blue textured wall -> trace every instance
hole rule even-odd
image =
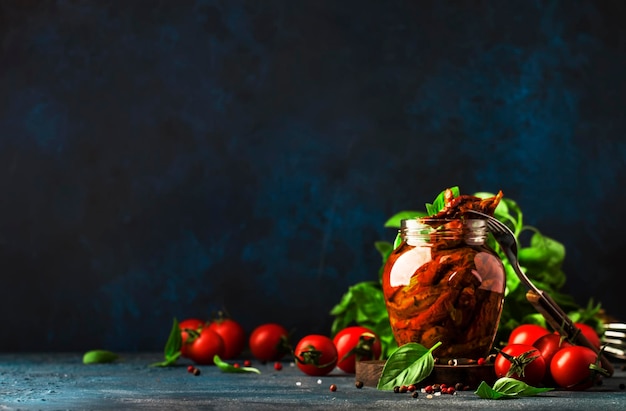
[[[505,2],[373,1],[1,1],[0,7],[0,256],[2,279],[0,350],[162,349],[172,318],[204,315],[224,306],[249,329],[262,322],[278,321],[301,332],[328,332],[332,318],[327,313],[351,284],[376,277],[381,259],[372,244],[377,240],[392,240],[395,234],[383,228],[384,220],[399,210],[421,208],[446,186],[459,185],[464,193],[502,190],[521,205],[527,222],[566,244],[567,287],[582,305],[593,296],[610,313],[626,320],[626,310],[615,284],[622,274],[626,224],[623,218],[626,151],[626,29],[626,7],[622,1],[509,1]]]

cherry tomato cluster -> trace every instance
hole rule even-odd
[[[293,353],[296,364],[300,370],[306,374],[314,376],[326,375],[336,368],[353,375],[356,371],[356,362],[376,359],[380,357],[382,349],[379,337],[371,330],[362,326],[349,326],[338,332],[332,339],[325,335],[313,334],[303,337],[296,346]]]
[[[576,345],[566,340],[559,334],[538,325],[530,324],[523,324],[514,329],[510,335],[507,345],[497,353],[494,366],[497,377],[512,377],[533,386],[541,386],[552,387],[570,390],[584,390],[594,385],[603,371],[598,365],[598,354],[588,347]],[[592,327],[582,323],[575,323],[576,327],[598,350],[601,344],[600,337]]]
[[[255,327],[248,336],[240,323],[233,319],[223,316],[211,321],[204,321],[197,318],[187,318],[179,323],[182,342],[181,355],[197,364],[212,365],[215,354],[224,360],[238,358],[247,346],[255,359],[264,363],[273,361],[275,370],[282,369],[281,359],[289,355],[301,371],[307,375],[318,376],[326,375],[336,368],[346,373],[356,373],[356,361],[379,359],[382,351],[381,342],[377,335],[368,328],[361,326],[350,326],[338,332],[333,338],[319,334],[309,334],[300,339],[293,349],[290,340],[290,334],[285,327],[277,323],[266,323]]]
[[[231,318],[221,317],[211,321],[204,321],[197,318],[189,318],[179,323],[179,328],[181,332],[182,343],[181,350],[181,356],[188,358],[197,364],[210,365],[214,363],[213,359],[216,354],[225,359],[235,358],[245,349],[246,335],[244,328],[236,321]]]

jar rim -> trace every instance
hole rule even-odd
[[[463,226],[473,228],[482,228],[486,227],[486,220],[479,218],[441,218],[419,217],[404,219],[401,220],[401,228],[406,229],[441,226],[448,223],[458,221],[463,222]]]

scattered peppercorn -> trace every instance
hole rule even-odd
[[[234,363],[233,366],[235,368],[240,368],[240,364],[238,363]]]
[[[193,371],[193,375],[195,376],[199,376],[201,373],[200,369],[196,368],[194,368]]]
[[[337,388],[336,384],[331,384],[329,388],[330,388],[330,391],[334,392],[338,389]]]
[[[400,385],[399,392],[402,393],[406,393],[408,391],[408,387],[406,385],[402,385],[401,387]]]
[[[479,358],[477,361],[477,365],[481,366],[485,364],[486,362],[485,358]]]
[[[364,384],[362,381],[356,381],[355,384],[356,388],[359,389],[363,388]]]
[[[417,388],[415,384],[410,384],[407,388],[409,392],[413,392],[417,390]]]
[[[396,393],[399,393],[400,391],[400,386],[394,386],[393,390],[395,394]]]
[[[246,359],[243,364],[246,367],[250,367],[252,364],[250,360],[248,359]]]
[[[434,391],[434,389],[432,385],[429,385],[425,387],[424,390],[427,394],[432,394]]]
[[[277,362],[274,363],[274,369],[278,371],[282,370],[283,366],[282,367],[282,363],[277,361]]]
[[[455,387],[454,385],[456,391],[462,391],[464,389],[464,385],[461,383],[459,382],[455,384]]]
[[[189,365],[187,368],[187,372],[192,373],[194,372],[192,371],[196,368],[192,365]]]
[[[412,392],[412,397],[414,398],[418,398],[419,396],[419,391],[416,390]]]

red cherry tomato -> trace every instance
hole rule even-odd
[[[179,328],[181,331],[182,344],[181,347],[181,356],[188,357],[187,353],[187,349],[189,345],[188,341],[191,334],[192,335],[192,339],[199,334],[205,323],[204,321],[196,318],[189,318],[179,322]]]
[[[581,332],[597,349],[601,349],[601,341],[600,337],[596,331],[593,327],[587,324],[583,323],[573,323]]]
[[[381,344],[380,340],[376,334],[368,328],[361,326],[351,326],[343,329],[336,334],[333,340],[337,350],[338,358],[337,367],[344,372],[354,374],[356,371],[356,361],[378,359],[381,354]]]
[[[596,363],[597,355],[592,349],[582,346],[572,346],[563,348],[555,354],[550,364],[550,371],[554,380],[559,387],[570,390],[584,390],[591,387],[598,378],[598,374],[589,367]]]
[[[332,340],[328,336],[317,334],[312,334],[304,337],[299,341],[294,350],[294,355],[296,363],[299,369],[306,374],[313,376],[320,376],[328,374],[334,369],[338,361],[337,350]]]
[[[546,365],[546,371],[544,376],[543,383],[546,386],[553,387],[555,383],[551,375],[550,366],[552,359],[557,352],[563,348],[573,346],[559,334],[546,334],[538,339],[533,345],[540,353],[543,358]]]
[[[233,359],[240,355],[245,347],[247,339],[246,332],[241,324],[231,318],[222,318],[214,321],[209,324],[208,328],[219,334],[223,339],[225,347],[222,359]]]
[[[286,328],[279,324],[273,323],[268,323],[257,326],[250,335],[248,345],[253,356],[260,361],[264,362],[271,361],[276,361],[281,359],[287,354],[291,352],[290,336]]]
[[[546,371],[546,364],[538,349],[531,345],[523,344],[509,344],[502,349],[497,355],[494,364],[495,371],[498,378],[505,377],[511,377],[530,385],[536,387],[542,382]]]
[[[219,334],[207,327],[204,327],[196,338],[187,345],[187,355],[194,363],[204,365],[214,365],[214,356],[217,355],[223,357],[225,346],[223,339]]]
[[[550,333],[550,331],[543,327],[539,325],[533,324],[522,324],[513,329],[509,337],[508,344],[522,344],[531,345],[542,336]]]

